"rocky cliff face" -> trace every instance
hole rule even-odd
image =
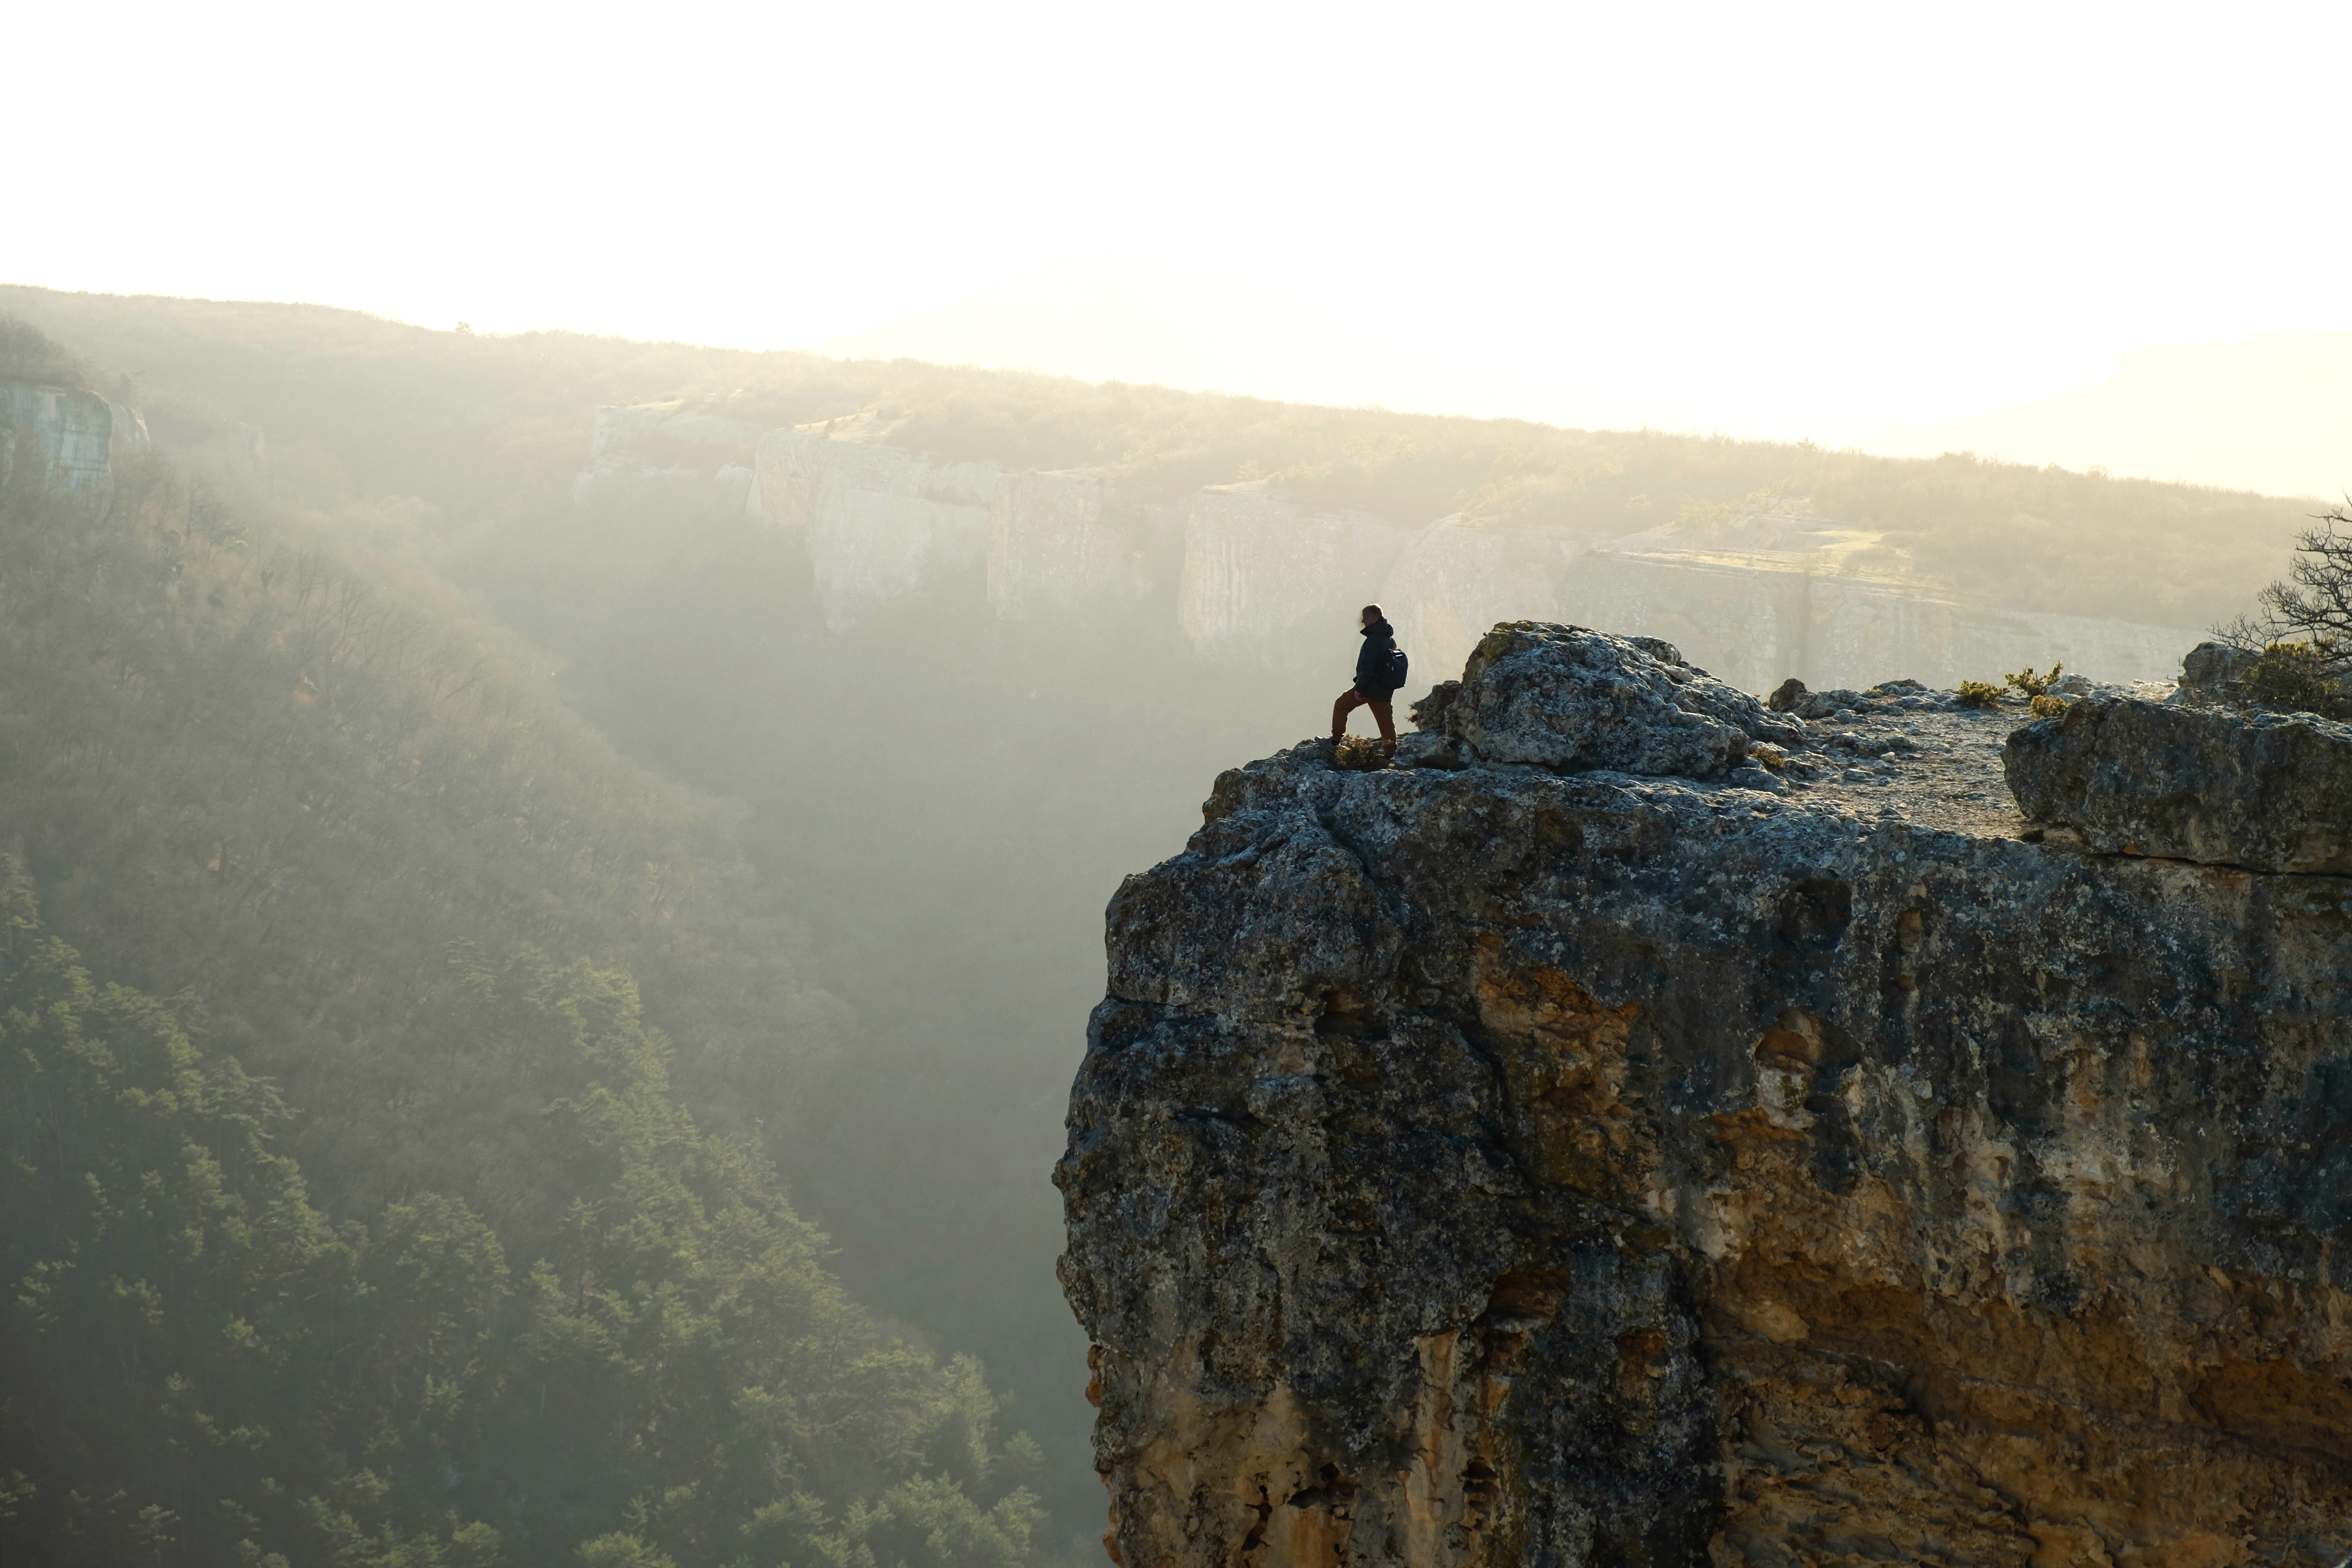
[[[2177,629],[2116,620],[2021,611],[1970,601],[1916,583],[1842,573],[1834,554],[1813,561],[1803,552],[1752,553],[1603,550],[1583,555],[1545,612],[1571,620],[1625,626],[1677,643],[1695,659],[1748,689],[1763,690],[1791,673],[1815,686],[1860,686],[1894,669],[1933,687],[1955,688],[1961,679],[1989,679],[2024,662],[2057,662],[2103,683],[2152,679],[2175,667],[2193,638]]]
[[[576,494],[583,509],[634,508],[656,520],[748,512],[805,540],[828,624],[845,628],[887,601],[970,581],[1005,620],[1148,624],[1180,632],[1206,658],[1259,665],[1326,664],[1330,626],[1348,627],[1362,603],[1383,603],[1420,672],[1457,668],[1486,626],[1520,617],[1571,619],[1670,639],[1732,683],[1759,690],[1792,674],[1819,686],[1852,685],[1891,668],[1941,685],[2054,659],[2101,681],[2144,679],[2168,671],[2192,638],[2170,627],[2016,612],[1961,599],[1863,563],[1879,535],[1779,516],[1735,520],[1703,535],[1667,531],[1601,540],[1549,529],[1486,529],[1454,516],[1429,522],[1313,508],[1262,481],[1169,495],[1139,491],[1089,472],[1005,473],[990,462],[942,463],[887,445],[861,419],[774,432],[667,405],[604,409]]]
[[[574,479],[573,503],[581,512],[614,514],[656,525],[691,523],[709,518],[736,516],[757,510],[752,464],[762,430],[756,426],[688,410],[677,404],[609,407],[599,411],[593,430],[589,461]]]
[[[1349,627],[1414,531],[1361,512],[1309,511],[1262,482],[1204,489],[1193,498],[1186,522],[1184,564],[1177,611],[1180,623],[1194,647],[1205,653],[1258,659],[1276,654],[1303,627]]]
[[[1359,772],[1318,742],[1220,776],[1187,852],[1124,885],[1108,910],[1109,993],[1093,1017],[1057,1177],[1069,1217],[1064,1285],[1088,1332],[1113,1559],[1130,1567],[1361,1563],[2339,1563],[2352,1544],[2352,878],[2218,863],[2242,816],[2147,854],[2101,853],[2096,825],[2136,811],[2176,821],[2181,769],[2131,754],[2132,695],[2095,692],[2061,720],[1966,710],[1914,685],[1810,700],[1801,738],[1706,687],[1664,647],[1526,626],[1484,642],[1463,685],[1440,689],[1400,767]],[[2262,747],[2329,748],[2328,733],[2210,742],[2207,805]],[[2342,823],[2352,798],[2294,795],[2279,810]]]
[[[1072,471],[1007,475],[992,496],[986,582],[991,607],[1003,620],[1115,625],[1168,601],[1175,592],[1185,555],[1183,503],[1110,484],[1096,473]]]
[[[89,499],[102,499],[109,491],[117,465],[149,446],[148,430],[135,411],[94,394],[33,383],[0,381],[0,484],[25,478]]]
[[[1002,475],[995,463],[935,463],[921,455],[883,446],[833,438],[820,430],[769,431],[759,442],[755,492],[761,513],[779,527],[800,531],[805,540],[827,626],[836,631],[856,625],[882,602],[914,595],[983,566],[989,546],[991,509]]]

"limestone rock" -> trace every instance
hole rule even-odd
[[[1184,513],[1182,505],[1115,486],[1097,474],[1074,471],[1006,475],[992,499],[986,584],[991,608],[1000,618],[1014,621],[1055,620],[1097,625],[1119,624],[1149,611],[1154,598],[1172,601],[1181,567]]]
[[[1835,689],[1820,692],[1810,691],[1802,680],[1790,677],[1777,687],[1767,700],[1767,707],[1773,712],[1791,713],[1804,720],[1826,720],[1841,710],[1857,710],[1868,700],[1864,694],[1847,689]]]
[[[2183,658],[2177,690],[2179,700],[2193,705],[2245,703],[2249,698],[2242,682],[2259,656],[2252,651],[2212,641],[2199,644]]]
[[[995,463],[934,462],[920,453],[834,437],[818,429],[769,431],[758,440],[755,496],[760,513],[777,527],[803,531],[828,628],[842,631],[861,622],[883,603],[928,591],[962,574],[978,574],[987,559],[992,504],[1002,473]]]
[[[1696,661],[1746,689],[1765,690],[1792,673],[1816,686],[1853,686],[1897,668],[1945,689],[2028,663],[2061,661],[2098,679],[2121,682],[2168,675],[2195,635],[2154,625],[2020,610],[1953,594],[1927,581],[1889,579],[1837,550],[1733,552],[1668,547],[1662,538],[1639,547],[1630,541],[1592,542],[1563,575],[1548,614],[1549,618],[1645,631],[1675,640]]]
[[[1193,494],[1187,510],[1182,572],[1177,610],[1180,626],[1197,651],[1211,657],[1271,662],[1293,652],[1308,628],[1323,647],[1335,636],[1345,644],[1361,606],[1376,601],[1389,568],[1415,531],[1362,511],[1313,510],[1261,481],[1205,489]],[[1342,645],[1340,652],[1351,664],[1352,649]]]
[[[1108,910],[1108,994],[1093,1016],[1055,1179],[1066,1205],[1066,1291],[1088,1333],[1114,1558],[1138,1568],[1469,1568],[1475,1564],[2338,1563],[2352,1545],[2352,879],[2231,870],[2021,841],[2013,826],[1862,822],[1831,788],[1769,796],[1722,782],[1475,764],[1339,771],[1316,743],[1224,773],[1185,853],[1124,884]],[[1452,700],[1529,653],[1572,667],[1555,637],[1511,636]],[[1993,716],[1931,707],[1923,735],[1997,726]],[[1612,648],[1607,680],[1665,679]],[[1428,730],[1409,742],[1438,758],[1467,742]]]
[[[719,519],[739,519],[751,504],[758,427],[743,422],[704,414],[675,403],[601,407],[593,426],[589,463],[573,479],[573,506],[582,514],[622,517],[643,527],[688,527]]]
[[[1470,656],[1462,681],[1443,684],[1412,710],[1416,725],[1451,736],[1468,758],[1490,764],[1523,764],[1564,771],[1603,769],[1654,775],[1715,776],[1739,761],[1756,741],[1801,742],[1803,724],[1769,713],[1759,701],[1685,664],[1671,643],[1535,622],[1516,622],[1493,627]]]
[[[2004,773],[2022,811],[2036,823],[2072,827],[2096,851],[2170,858],[2274,872],[2352,873],[2352,727],[2316,717],[2184,706],[2124,698],[2094,698],[2074,702],[2061,717],[2042,719],[2014,732],[2004,749]]]
[[[747,514],[794,532],[808,549],[828,626],[846,628],[890,600],[924,593],[983,593],[998,617],[1172,625],[1206,658],[1265,666],[1324,668],[1362,603],[1383,603],[1420,677],[1455,667],[1487,625],[1521,618],[1603,624],[1670,639],[1732,685],[1760,691],[1787,676],[1831,686],[1899,665],[1943,685],[2055,658],[2102,681],[2129,680],[2168,668],[2189,637],[2172,627],[2024,612],[1959,597],[1914,576],[1914,564],[1881,533],[1779,512],[1710,526],[1625,534],[1591,526],[1449,516],[1432,521],[1314,503],[1262,480],[1182,492],[1119,486],[1087,472],[1005,474],[992,462],[945,463],[888,444],[892,426],[875,410],[792,430],[770,430],[675,403],[601,410],[578,503],[653,526],[695,526]]]
[[[1555,618],[1559,586],[1572,567],[1583,542],[1554,530],[1480,525],[1457,514],[1438,520],[1421,531],[1390,568],[1376,595],[1417,669],[1433,672],[1460,668],[1486,628],[1504,621]]]
[[[118,465],[150,447],[147,427],[135,411],[92,393],[27,382],[0,382],[0,483],[26,482],[55,489],[89,500],[102,500],[110,491]]]

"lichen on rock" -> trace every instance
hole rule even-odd
[[[1687,665],[1672,644],[1647,637],[1622,637],[1585,628],[1522,621],[1498,625],[1473,649],[1461,681],[1442,683],[1412,709],[1417,726],[1456,741],[1469,757],[1486,763],[1522,764],[1560,771],[1607,769],[1650,775],[1717,776],[1737,763],[1756,741],[1802,739],[1802,726],[1769,711],[1759,700]]]
[[[1089,1334],[1115,1560],[1146,1565],[1814,1563],[2334,1564],[2352,1551],[2352,879],[2105,855],[2020,818],[1864,819],[1828,787],[1772,796],[1717,776],[1633,772],[1622,761],[1664,754],[1708,768],[1730,748],[1612,741],[1555,715],[1631,714],[1665,736],[1713,734],[1626,653],[1564,627],[1511,627],[1453,696],[1498,691],[1474,725],[1441,703],[1430,765],[1349,772],[1313,742],[1224,774],[1186,852],[1123,885],[1108,910],[1109,993],[1094,1015],[1056,1176],[1069,1223],[1062,1280]],[[1565,735],[1574,743],[1533,763],[1505,737]],[[1696,712],[1754,740],[1733,708]]]
[[[2105,698],[2083,700],[2012,734],[2004,751],[2008,781],[2027,817],[2042,825],[2071,827],[2097,851],[2163,857],[2275,872],[2352,873],[2352,726],[2306,713],[2286,714]]]

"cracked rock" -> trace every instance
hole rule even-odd
[[[1663,655],[1622,638],[1510,626],[1402,768],[1348,771],[1318,742],[1223,773],[1185,851],[1121,886],[1108,910],[1108,994],[1092,1016],[1056,1174],[1068,1227],[1059,1278],[1090,1340],[1113,1560],[1140,1568],[1676,1568],[1739,1563],[2257,1563],[2329,1568],[2352,1547],[2352,880],[2094,853],[2108,830],[2044,831],[1929,789],[1985,784],[2002,716],[1942,709],[1898,781],[1754,794],[1740,768],[1697,780],[1588,766],[1609,742],[1555,718],[1616,701],[1663,756],[1702,736]],[[2284,864],[2327,864],[2352,730],[2095,697],[2010,739],[2019,793],[2097,824],[2127,813],[2240,854],[2273,816]]]
[[[2063,715],[2036,721],[2011,734],[2004,749],[2005,775],[2022,812],[2038,826],[2073,827],[2095,851],[2169,858],[2273,872],[2352,873],[2352,727],[2308,714],[2283,714],[2105,698],[2077,700]]]
[[[1412,710],[1416,726],[1456,740],[1469,760],[1488,764],[1522,764],[1564,773],[1605,769],[1642,774],[1716,778],[1741,761],[1756,741],[1795,746],[1805,740],[1802,723],[1772,712],[1755,698],[1686,665],[1671,644],[1546,623],[1515,622],[1496,626],[1472,654],[1461,681],[1442,683]]]

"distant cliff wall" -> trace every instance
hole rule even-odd
[[[996,615],[1012,621],[1061,620],[1083,624],[1115,624],[1170,601],[1177,593],[1185,558],[1185,506],[1181,500],[1113,485],[1096,474],[1076,471],[1006,475],[992,497],[987,565],[988,599]]]
[[[102,499],[108,492],[118,464],[149,447],[148,433],[137,412],[94,394],[26,382],[0,382],[0,482],[27,479],[85,498]]]
[[[1894,673],[1948,689],[1965,679],[1991,679],[2025,663],[2060,662],[2096,681],[2122,682],[2165,678],[2199,636],[2174,628],[2108,619],[2004,610],[1919,584],[1850,574],[1832,552],[1630,550],[1566,533],[1488,528],[1447,517],[1422,530],[1390,568],[1379,595],[1418,665],[1431,671],[1458,668],[1486,628],[1499,621],[1539,617],[1610,627],[1675,642],[1693,662],[1752,691],[1765,691],[1791,675],[1822,688],[1862,687]]]
[[[1428,678],[1459,669],[1478,638],[1496,622],[1560,615],[1561,592],[1587,545],[1580,536],[1476,526],[1454,516],[1441,519],[1418,532],[1390,568],[1377,595],[1417,667]],[[1609,621],[1647,633],[1623,618]]]
[[[576,492],[582,509],[667,521],[749,514],[804,541],[827,626],[845,630],[892,600],[944,590],[983,592],[992,612],[1007,621],[1138,626],[1183,637],[1206,659],[1265,667],[1345,666],[1357,608],[1375,600],[1386,605],[1422,681],[1461,662],[1483,627],[1529,616],[1608,626],[1676,641],[1696,662],[1759,691],[1791,675],[1825,688],[1862,684],[1894,671],[1944,686],[2055,658],[2099,680],[2164,679],[2197,637],[2170,627],[2011,611],[1853,564],[1856,550],[1876,537],[1801,518],[1757,520],[1766,543],[1662,532],[1612,540],[1541,528],[1497,528],[1452,517],[1429,521],[1314,506],[1262,480],[1169,494],[1120,485],[1090,471],[1008,472],[988,461],[944,462],[875,441],[860,420],[780,431],[665,405],[603,410]]]
[[[989,549],[991,509],[1002,473],[993,462],[934,463],[919,453],[835,439],[817,432],[770,431],[759,442],[754,492],[761,515],[779,527],[801,531],[805,539],[827,626],[837,631],[855,626],[883,602],[917,595],[985,564]]]
[[[1353,651],[1344,645],[1362,606],[1372,602],[1392,564],[1418,531],[1360,512],[1310,510],[1261,482],[1204,489],[1192,499],[1185,529],[1182,580],[1177,605],[1178,623],[1194,648],[1207,655],[1270,662],[1291,651],[1304,635],[1339,644],[1351,669]]]
[[[608,407],[599,411],[593,429],[589,461],[574,480],[573,501],[579,510],[674,526],[713,517],[740,515],[753,506],[753,462],[762,430],[753,425],[685,410],[677,404]]]
[[[1791,674],[1816,687],[1857,687],[1897,676],[1948,689],[1965,679],[1994,679],[2022,664],[2060,662],[2096,681],[2123,682],[2166,678],[2200,637],[2192,632],[2116,620],[2002,610],[1916,584],[1830,574],[1798,561],[1595,550],[1580,558],[1546,610],[1560,619],[1614,626],[1675,642],[1695,661],[1750,690],[1764,691]]]

